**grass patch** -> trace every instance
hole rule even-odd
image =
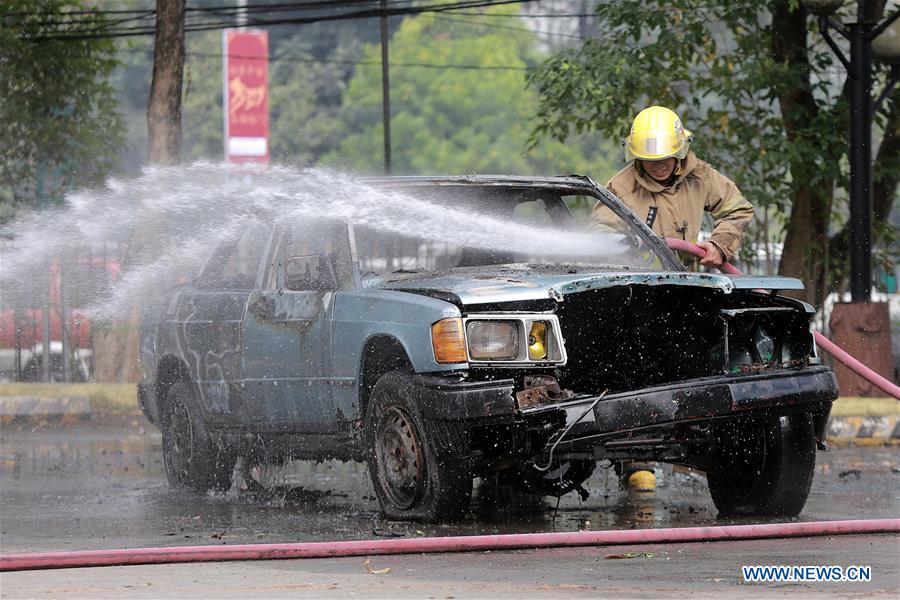
[[[842,397],[834,402],[831,413],[831,417],[860,417],[889,416],[900,415],[900,401],[893,398],[872,398],[850,397]]]
[[[9,383],[0,385],[0,397],[15,396],[55,397],[82,396],[90,399],[92,409],[101,411],[106,410],[114,411],[131,410],[139,410],[137,399],[136,384],[77,383],[67,384],[35,383]]]

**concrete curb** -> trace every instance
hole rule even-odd
[[[826,437],[829,443],[836,445],[881,445],[885,444],[900,445],[900,417],[894,416],[839,416],[830,418],[826,432]]]
[[[900,402],[892,398],[871,398],[843,397],[834,402],[826,433],[826,439],[831,445],[838,446],[855,445],[859,446],[874,445],[900,445]]]
[[[33,396],[9,396],[0,398],[0,422],[4,423],[16,420],[51,420],[69,418],[85,419],[90,418],[92,408],[90,398],[83,396],[43,397]]]

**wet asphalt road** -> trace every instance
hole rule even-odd
[[[58,425],[7,424],[0,427],[0,544],[3,553],[61,550],[366,539],[384,536],[427,536],[707,525],[759,522],[758,520],[718,520],[702,475],[663,472],[656,494],[629,494],[618,490],[612,470],[598,469],[586,486],[592,496],[583,502],[574,493],[563,498],[557,509],[555,500],[512,511],[486,499],[496,495],[482,488],[467,519],[455,525],[411,524],[381,520],[364,465],[352,463],[293,463],[289,467],[262,473],[276,492],[261,495],[234,488],[224,495],[200,495],[171,491],[165,481],[158,432],[138,416]],[[654,558],[605,561],[607,554],[629,552],[625,547],[456,555],[373,558],[373,562],[392,566],[392,574],[376,577],[362,568],[362,559],[345,559],[67,570],[41,573],[4,573],[0,579],[0,595],[7,597],[53,594],[63,597],[135,596],[210,596],[209,575],[226,587],[214,591],[216,596],[239,597],[258,592],[265,596],[371,595],[445,598],[449,595],[503,597],[613,594],[618,596],[656,589],[650,595],[688,592],[714,596],[723,585],[731,595],[825,591],[851,596],[862,590],[895,594],[900,590],[900,539],[896,536],[858,536],[838,538],[642,547],[629,550],[651,552]],[[900,447],[850,447],[819,454],[812,492],[801,520],[900,517]],[[771,584],[767,587],[738,585],[741,564],[871,564],[878,578],[870,584]]]

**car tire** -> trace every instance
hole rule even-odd
[[[170,487],[178,489],[190,489],[198,492],[225,491],[229,489],[236,457],[220,449],[208,432],[198,406],[192,387],[187,384],[174,384],[169,391],[162,418],[162,448],[166,474]]]
[[[728,421],[716,427],[713,439],[715,450],[707,476],[710,493],[720,516],[772,516],[793,517],[801,512],[808,496],[815,468],[816,446],[812,417],[806,413],[797,415],[761,417]]]
[[[446,521],[458,520],[467,512],[471,499],[473,485],[471,472],[459,457],[448,451],[440,451],[434,442],[431,423],[423,417],[411,392],[414,384],[409,374],[395,371],[383,375],[375,384],[366,409],[366,439],[368,469],[382,511],[386,517],[399,520]]]

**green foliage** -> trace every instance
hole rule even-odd
[[[798,114],[784,115],[777,99],[787,90],[807,88],[811,69],[816,72],[813,85],[816,101],[823,107],[832,107],[836,91],[824,71],[833,62],[826,47],[811,50],[808,63],[797,65],[778,62],[771,51],[771,23],[766,4],[755,0],[623,0],[599,5],[597,11],[602,38],[589,40],[579,49],[558,54],[535,71],[529,81],[540,93],[541,102],[535,135],[550,134],[562,140],[573,132],[598,130],[613,138],[624,139],[633,116],[643,107],[657,103],[675,109],[695,136],[694,149],[737,182],[744,193],[754,204],[773,204],[784,210],[791,196],[791,158],[801,155],[809,166],[807,176],[835,169],[836,148],[845,142],[835,133],[832,113],[808,113],[800,103],[785,108]],[[803,124],[789,138],[786,134],[785,116]]]
[[[270,154],[274,162],[306,165],[316,162],[321,155],[337,146],[339,129],[337,115],[348,72],[336,67],[331,61],[352,61],[354,45],[338,46],[325,62],[315,59],[309,46],[301,36],[280,38],[278,48],[270,48],[269,80]],[[219,159],[223,154],[223,140],[221,31],[192,37],[188,41],[185,96],[183,108],[184,126],[184,156],[187,161],[200,158]]]
[[[525,69],[537,63],[534,35],[527,31],[519,32],[491,27],[496,18],[474,23],[447,19],[433,13],[406,19],[390,42],[390,65],[392,148],[393,173],[401,174],[456,173],[509,173],[532,174],[583,173],[603,177],[612,173],[614,168],[605,158],[610,150],[594,137],[570,140],[568,144],[547,139],[526,148],[532,118],[537,108],[537,94],[525,87]],[[382,87],[379,45],[369,46],[348,87],[341,116],[348,132],[338,151],[327,156],[326,161],[361,172],[380,173],[383,165]],[[497,7],[491,11],[512,14],[516,7]],[[449,66],[445,68],[424,68],[421,64]],[[472,68],[454,68],[450,65],[466,65]]]
[[[186,54],[184,76],[182,114],[182,134],[183,138],[182,155],[184,161],[188,162],[199,159],[222,160],[224,155],[223,130],[223,77],[222,34],[219,30],[207,33],[190,35],[186,40]]]
[[[560,141],[590,131],[599,131],[611,138],[624,139],[634,115],[645,106],[660,104],[674,109],[695,135],[694,150],[735,181],[749,200],[778,219],[785,232],[781,271],[805,279],[818,298],[841,274],[832,266],[833,278],[822,273],[829,256],[829,241],[846,213],[846,192],[848,186],[849,112],[845,87],[846,71],[818,32],[817,20],[793,0],[620,0],[598,4],[596,9],[599,38],[586,41],[581,47],[558,53],[533,72],[528,81],[541,96],[533,140],[549,134]],[[895,181],[900,169],[900,155],[886,153],[874,167],[876,180]],[[895,92],[876,117],[875,142],[884,128],[888,113],[896,119],[900,94]],[[856,2],[848,3],[835,18],[846,23],[855,20]],[[874,91],[883,89],[888,69],[878,66]],[[773,240],[767,226],[763,237],[752,231],[750,238]],[[884,242],[892,238],[879,227]]]
[[[300,35],[284,40],[279,46],[279,55],[285,59],[274,61],[270,67],[273,79],[279,84],[271,88],[272,155],[275,161],[307,165],[315,163],[326,153],[337,147],[340,141],[340,131],[339,114],[342,97],[354,58],[359,55],[360,46],[353,44],[337,46],[330,55],[329,62],[316,61],[311,49]]]
[[[63,193],[69,188],[93,184],[103,179],[114,167],[123,132],[121,120],[116,111],[116,92],[108,82],[108,77],[116,65],[115,48],[111,40],[52,40],[32,41],[29,37],[64,31],[66,26],[49,24],[48,19],[59,20],[70,10],[84,10],[83,3],[58,0],[6,0],[0,28],[0,152],[0,220],[8,219],[21,207],[39,207],[61,202]]]

